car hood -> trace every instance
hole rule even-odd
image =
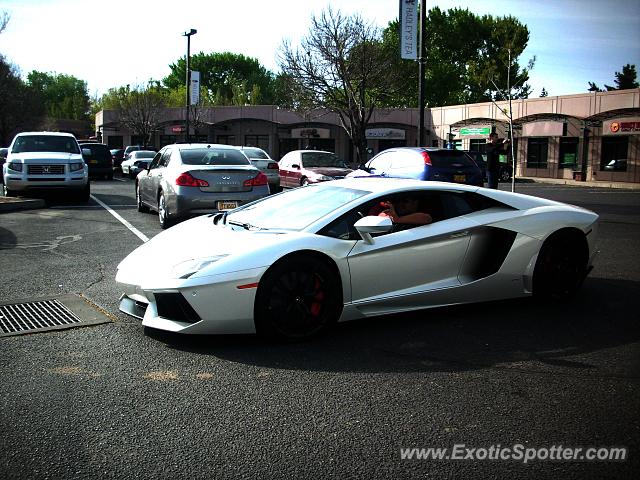
[[[261,250],[277,246],[288,232],[273,230],[253,230],[233,229],[228,225],[213,225],[213,216],[201,216],[182,223],[159,234],[130,253],[118,266],[117,281],[141,284],[147,279],[168,278],[176,278],[180,276],[175,273],[175,267],[190,261],[215,257],[221,257],[220,263],[231,263],[235,255],[251,252],[259,245]],[[261,265],[238,265],[225,269],[226,272],[248,268],[254,268]]]
[[[340,176],[341,177],[345,176],[353,170],[348,168],[330,167],[306,167],[304,169],[319,175],[324,175],[332,177]]]
[[[76,160],[82,160],[82,155],[80,154],[65,153],[59,152],[25,152],[23,153],[12,153],[10,156],[10,161],[21,161],[24,163],[54,162]]]

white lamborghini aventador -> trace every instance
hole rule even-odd
[[[598,216],[591,211],[561,203],[525,195],[456,184],[383,178],[353,178],[307,186],[271,196],[225,213],[198,217],[161,233],[128,255],[119,265],[116,279],[124,291],[120,304],[121,311],[142,319],[145,327],[190,334],[257,333],[273,338],[296,339],[315,335],[339,321],[440,306],[537,295],[566,298],[576,291],[591,268],[595,250]],[[377,215],[376,206],[406,196],[419,199],[419,209],[430,215],[432,223],[417,226],[396,224],[388,217]]]

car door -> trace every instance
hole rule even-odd
[[[162,166],[163,157],[168,150],[167,149],[163,149],[155,155],[147,171],[138,179],[140,195],[143,202],[149,205],[156,206],[157,204],[157,189],[159,178],[162,174],[163,167]]]
[[[372,244],[362,241],[357,242],[347,258],[351,275],[352,301],[371,313],[382,313],[411,308],[417,304],[427,304],[430,293],[460,286],[459,274],[471,237],[471,233],[477,224],[470,215],[441,219],[435,214],[433,223],[375,237]]]
[[[292,164],[296,162],[297,157],[295,153],[288,153],[280,160],[279,164],[280,178],[280,185],[287,188],[297,186],[292,184]]]

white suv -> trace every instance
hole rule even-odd
[[[90,194],[90,185],[88,175],[88,168],[83,159],[81,150],[76,139],[72,134],[57,132],[24,132],[16,135],[9,148],[5,164],[3,166],[4,190],[5,196],[13,196],[29,191],[45,189],[61,189],[76,192],[81,200],[88,201]]]

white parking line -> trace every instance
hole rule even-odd
[[[98,199],[93,195],[90,197],[106,210],[126,227],[139,238],[144,242],[146,242],[150,239],[131,224],[111,208],[107,205]]]

